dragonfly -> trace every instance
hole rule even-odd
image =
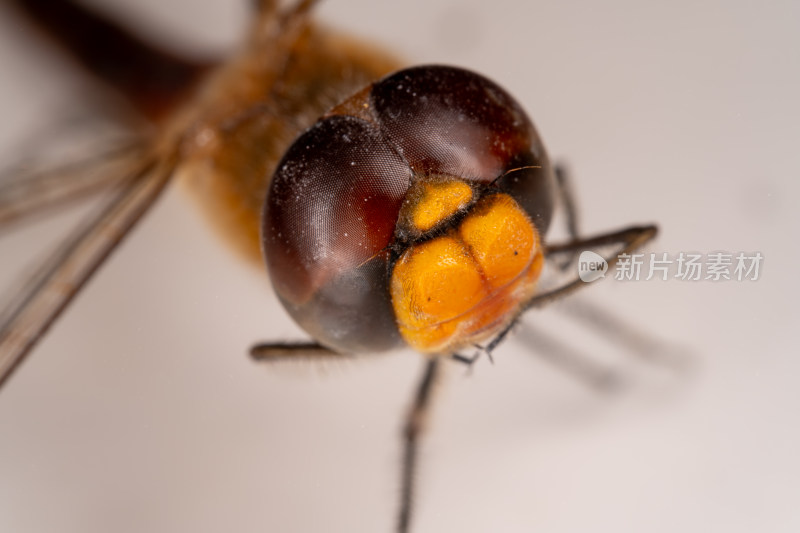
[[[634,226],[590,237],[580,235],[568,175],[551,164],[536,130],[516,100],[494,82],[465,69],[435,65],[406,68],[396,57],[316,24],[311,0],[285,6],[259,1],[241,51],[220,64],[187,61],[148,46],[119,27],[67,1],[55,7],[45,2],[19,0],[14,3],[72,53],[82,67],[123,95],[155,132],[98,164],[99,171],[48,174],[1,191],[0,212],[8,224],[63,201],[111,186],[116,192],[99,213],[83,224],[27,282],[4,310],[0,327],[0,386],[9,380],[48,329],[123,239],[152,206],[171,180],[188,181],[203,208],[239,255],[258,263],[264,250],[272,283],[290,315],[310,334],[310,341],[292,342],[277,340],[257,343],[250,349],[254,358],[265,363],[289,358],[334,359],[406,345],[421,353],[426,362],[405,420],[396,531],[411,531],[419,446],[442,365],[448,361],[469,365],[498,349],[522,314],[589,286],[572,273],[579,251],[601,251],[609,267],[656,237],[656,225]],[[558,244],[545,239],[554,207],[564,209],[569,241]],[[487,222],[504,228],[503,239],[485,239]],[[467,300],[456,296],[472,283]],[[542,271],[552,274],[553,280],[539,279]],[[413,117],[409,124],[396,121],[406,115]],[[119,62],[130,66],[120,73]]]

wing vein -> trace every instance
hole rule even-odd
[[[101,210],[84,221],[38,270],[20,288],[0,317],[0,388],[4,384],[30,351],[99,267],[154,203],[168,182],[174,168],[175,156],[159,160],[154,157],[149,158],[120,183],[118,190]]]

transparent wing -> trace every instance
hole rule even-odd
[[[131,142],[102,151],[82,160],[48,169],[15,169],[6,176],[0,177],[0,234],[7,231],[17,223],[35,217],[45,216],[88,196],[108,189],[112,186],[130,178],[130,171],[144,158],[144,150],[141,142]]]
[[[119,183],[108,201],[77,228],[41,267],[32,274],[28,281],[22,284],[0,314],[0,387],[93,274],[142,216],[154,203],[170,178],[175,164],[175,156],[160,157],[153,153],[114,178]]]

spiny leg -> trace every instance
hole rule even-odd
[[[397,528],[398,533],[408,533],[412,517],[415,475],[417,468],[418,442],[424,427],[430,404],[431,392],[438,374],[439,358],[433,358],[428,361],[418,387],[411,407],[407,414],[403,434],[403,453],[401,471],[401,495]],[[324,360],[348,357],[314,342],[288,342],[284,343],[261,343],[253,346],[250,350],[251,356],[259,362],[275,362],[302,358],[314,360]]]
[[[494,350],[504,341],[510,332],[516,325],[518,319],[515,319],[491,339],[486,345],[476,344],[473,345],[476,350],[472,355],[468,357],[458,353],[454,353],[450,355],[450,359],[462,364],[466,364],[470,372],[474,364],[479,359],[481,355],[485,354],[491,363],[494,364],[493,354]]]
[[[397,532],[402,533],[407,533],[410,529],[413,508],[414,484],[417,467],[418,447],[418,442],[424,427],[429,410],[432,389],[437,377],[439,365],[439,358],[433,358],[428,361],[423,375],[418,387],[412,406],[407,415],[403,435],[403,452],[401,482],[401,496]]]
[[[250,355],[255,361],[262,362],[275,362],[287,360],[306,359],[318,360],[327,359],[338,359],[349,358],[350,356],[336,352],[315,342],[272,342],[270,343],[260,343],[255,345],[250,348]]]
[[[546,255],[553,256],[560,254],[572,254],[576,252],[593,248],[618,244],[623,246],[613,255],[605,258],[609,269],[618,263],[620,255],[629,254],[638,249],[655,237],[658,231],[657,227],[653,225],[631,227],[618,231],[600,235],[595,237],[575,240],[564,244],[550,245],[546,246]],[[589,283],[583,282],[579,277],[570,282],[535,296],[524,305],[523,312],[533,307],[541,307],[576,291]]]
[[[565,219],[568,235],[571,240],[578,240],[580,231],[577,204],[570,174],[566,166],[562,164],[557,164],[554,169],[558,189],[559,197],[565,212]]]
[[[564,165],[560,164],[554,166],[554,172],[556,180],[558,199],[563,210],[568,238],[572,241],[578,240],[580,231],[577,204],[569,172]],[[579,253],[573,252],[563,256],[556,261],[557,267],[562,271],[566,271],[572,267],[577,259]]]

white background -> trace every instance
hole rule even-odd
[[[798,196],[800,192],[800,5],[796,2],[544,2],[415,0],[380,7],[376,2],[331,0],[319,8],[319,18],[377,41],[414,62],[442,62],[470,67],[500,82],[526,106],[554,157],[571,164],[587,233],[655,221],[663,230],[650,252],[761,252],[765,259],[758,282],[601,282],[580,297],[650,334],[683,347],[693,364],[681,375],[628,358],[621,349],[570,321],[560,306],[532,313],[527,320],[589,356],[598,356],[619,369],[629,386],[615,395],[599,395],[540,358],[518,338],[498,349],[493,366],[481,360],[470,377],[458,366],[445,378],[423,447],[414,532],[508,532],[795,532],[800,526],[800,364],[797,337]],[[392,531],[398,490],[399,428],[423,361],[410,352],[318,369],[303,364],[298,371],[256,366],[245,354],[252,341],[303,337],[276,303],[264,275],[230,256],[180,189],[174,186],[75,302],[0,395],[0,531],[33,532]],[[36,149],[30,142],[72,104],[86,86],[4,12],[0,24],[0,158],[7,164]],[[219,0],[200,6],[188,0],[152,1],[118,10],[152,35],[205,51],[232,45],[244,22],[244,9]],[[43,253],[65,217],[0,235],[0,275],[10,285],[24,264]]]

